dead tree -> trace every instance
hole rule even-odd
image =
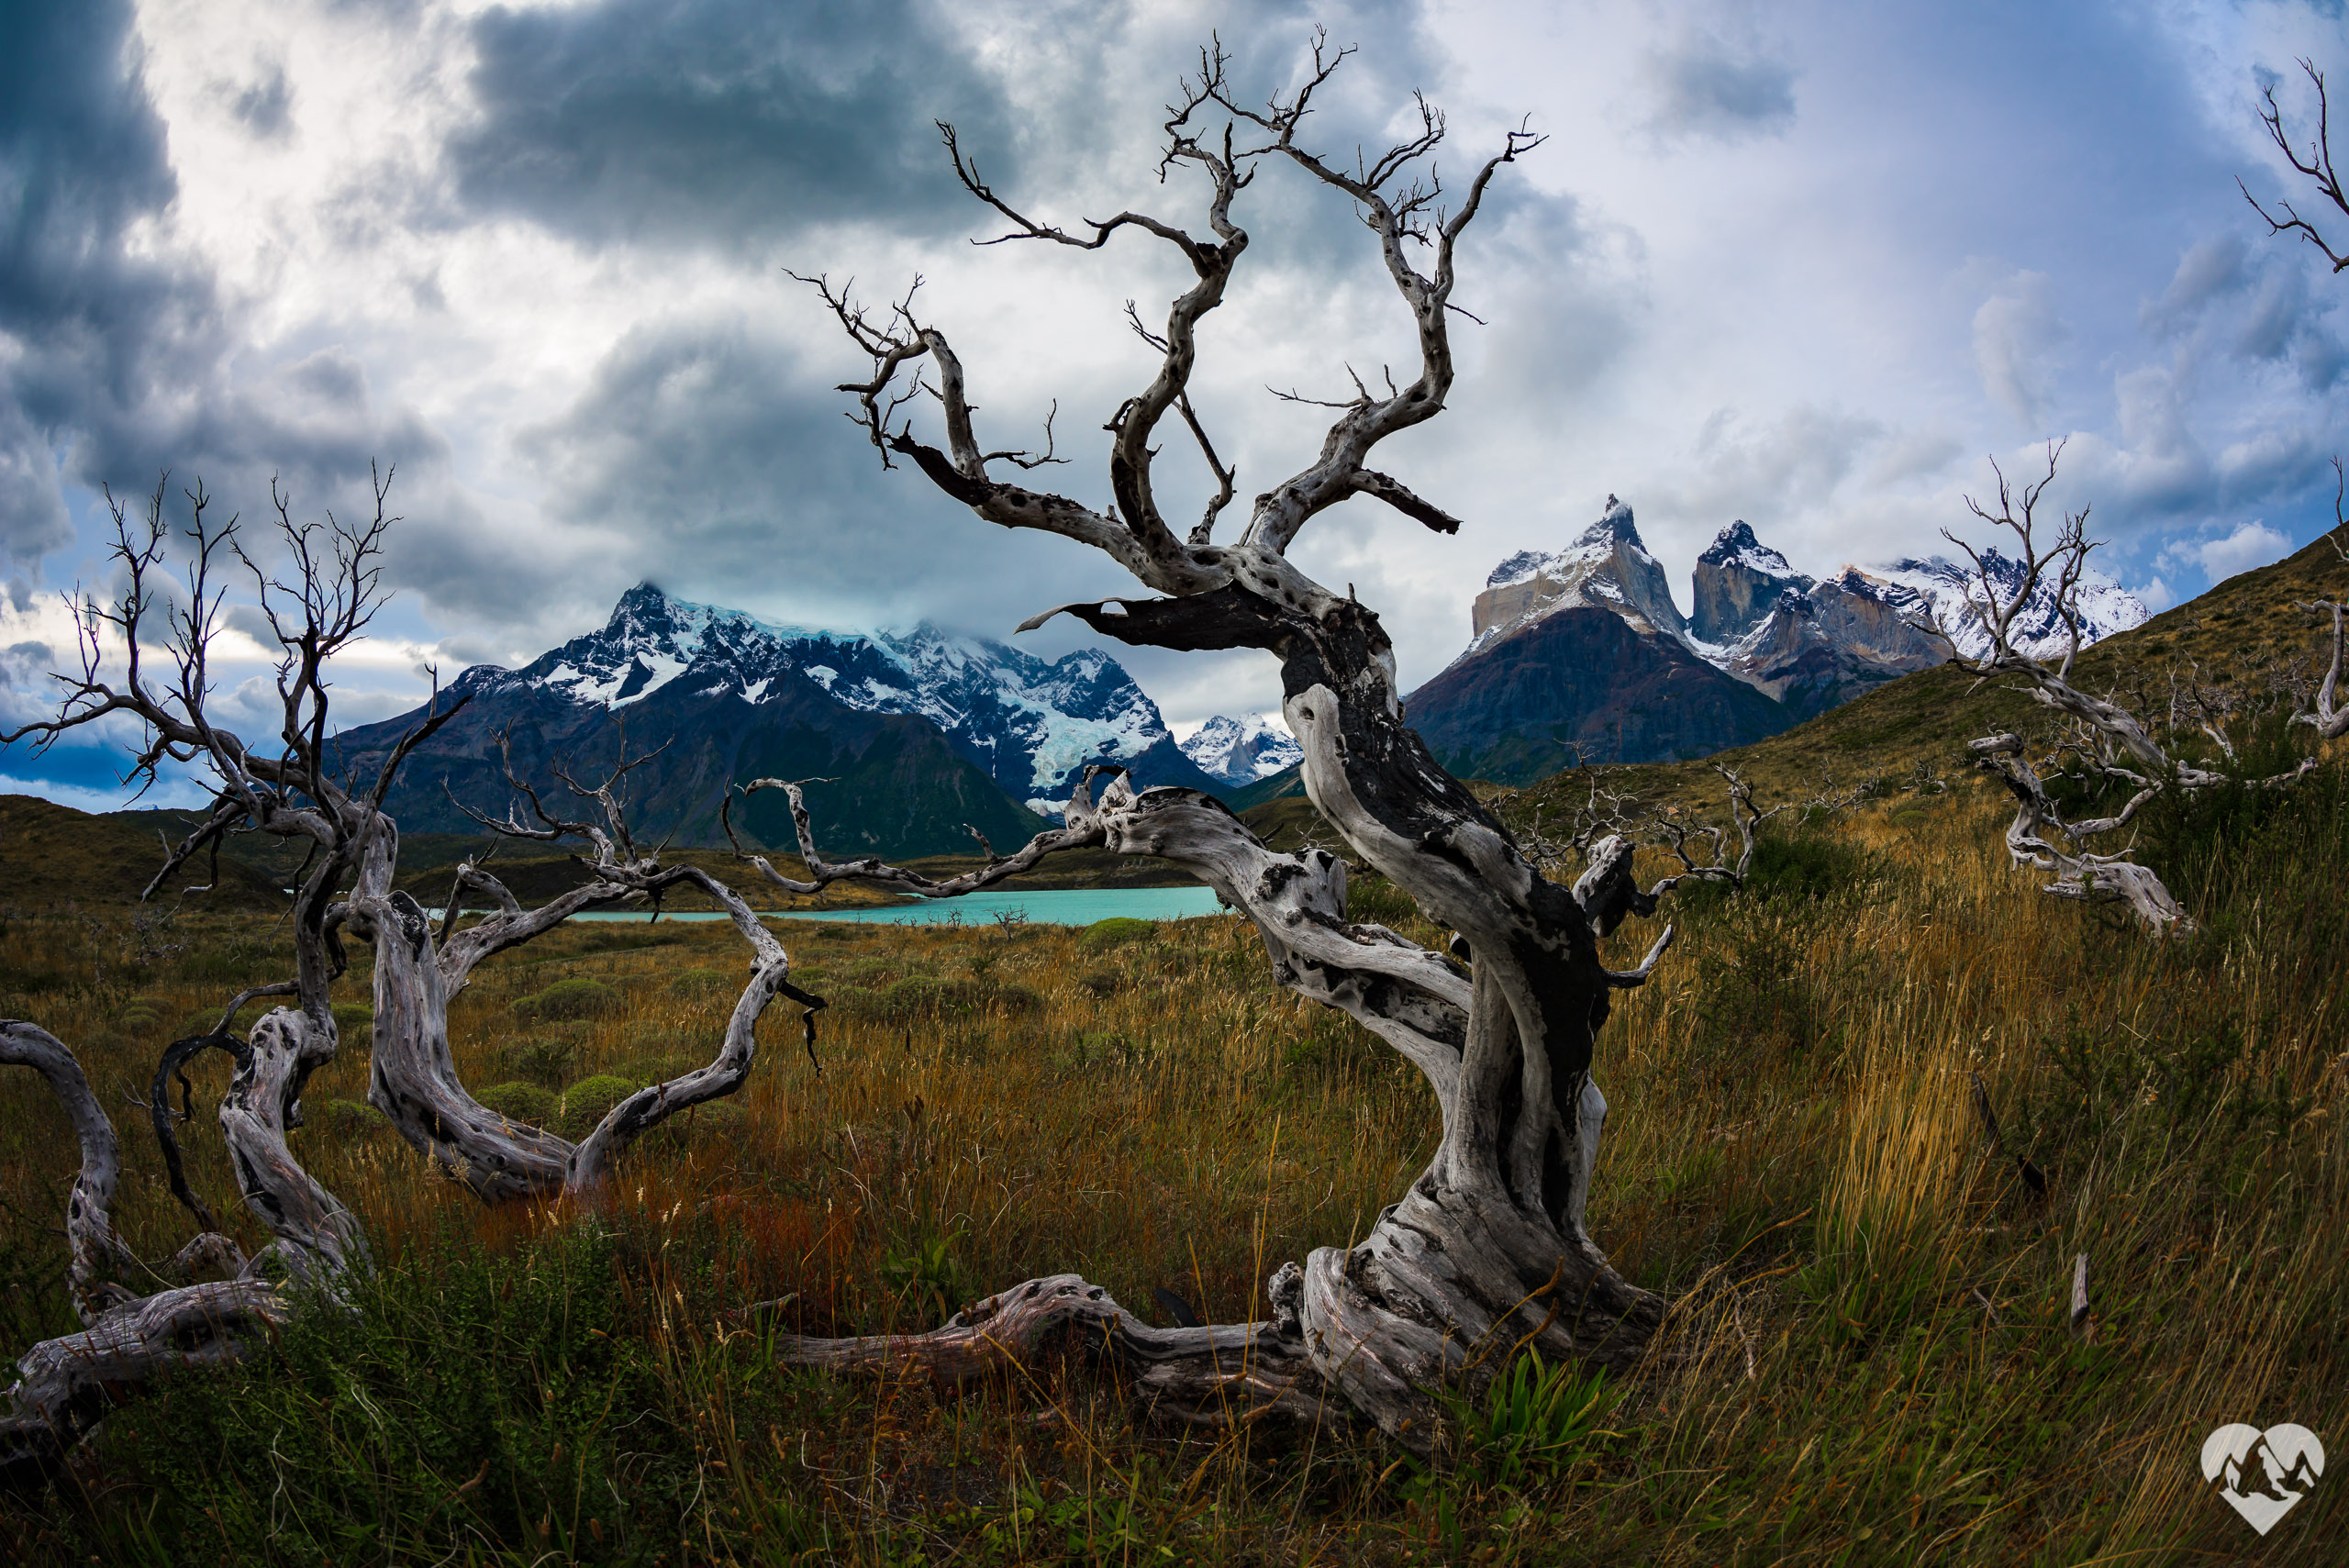
[[[2310,614],[2329,614],[2332,625],[2330,659],[2321,680],[2304,710],[2294,714],[2294,722],[2310,725],[2321,738],[2330,740],[2349,733],[2349,706],[2340,701],[2344,642],[2344,610],[2349,608],[2348,597],[2301,603],[2298,607]],[[2349,566],[2349,473],[2345,473],[2341,459],[2332,460],[2336,472],[2335,528],[2327,538],[2339,561]]]
[[[815,882],[855,874],[932,896],[986,884],[1054,850],[1086,842],[1180,864],[1255,924],[1282,985],[1343,1010],[1420,1068],[1442,1107],[1442,1137],[1433,1159],[1359,1243],[1284,1265],[1271,1279],[1272,1320],[1240,1329],[1151,1330],[1120,1312],[1115,1354],[1145,1369],[1145,1385],[1191,1410],[1318,1407],[1321,1388],[1416,1446],[1433,1440],[1434,1389],[1486,1374],[1519,1346],[1621,1366],[1638,1356],[1660,1320],[1661,1301],[1615,1272],[1584,1225],[1607,1105],[1592,1076],[1595,1044],[1618,992],[1644,984],[1670,940],[1669,927],[1637,968],[1611,968],[1598,940],[1631,907],[1627,878],[1561,885],[1546,879],[1506,827],[1442,769],[1405,720],[1390,640],[1372,609],[1305,576],[1289,549],[1316,516],[1356,496],[1371,496],[1438,533],[1456,531],[1456,519],[1370,462],[1377,444],[1441,413],[1453,384],[1455,254],[1496,174],[1542,139],[1517,131],[1449,198],[1431,169],[1446,124],[1422,98],[1413,136],[1378,154],[1327,158],[1304,144],[1313,101],[1347,53],[1316,40],[1308,80],[1292,95],[1255,107],[1233,92],[1220,48],[1208,49],[1168,110],[1161,170],[1194,175],[1204,187],[1204,231],[1131,210],[1071,229],[1031,218],[988,185],[949,127],[940,128],[965,187],[1008,223],[1000,239],[1097,250],[1131,232],[1171,248],[1194,275],[1158,328],[1136,326],[1159,356],[1154,375],[1108,418],[1110,505],[1105,511],[996,473],[996,464],[1034,459],[981,445],[962,361],[909,294],[878,317],[819,277],[807,281],[871,362],[870,377],[843,386],[885,467],[901,458],[985,521],[1053,533],[1108,555],[1150,594],[1059,607],[1024,624],[1065,613],[1121,642],[1181,650],[1264,649],[1276,654],[1308,795],[1353,851],[1464,940],[1467,964],[1345,917],[1345,862],[1321,851],[1275,855],[1215,799],[1185,789],[1078,788],[1063,828],[953,885],[928,883],[876,862],[822,862],[803,811],[796,813]],[[1416,334],[1418,362],[1407,383],[1341,399],[1314,461],[1261,491],[1233,538],[1215,537],[1223,506],[1237,491],[1189,400],[1199,321],[1219,306],[1251,242],[1234,202],[1265,168],[1286,166],[1349,205],[1365,225]],[[1189,431],[1217,486],[1205,516],[1183,534],[1163,516],[1155,490],[1157,442],[1170,415]],[[799,1355],[833,1362],[930,1354],[917,1339],[799,1345]],[[1036,1293],[1023,1286],[941,1333],[961,1334]],[[936,399],[943,440],[918,436],[910,411],[924,394]],[[1051,1294],[1101,1314],[1099,1293],[1070,1287]],[[1241,1353],[1268,1386],[1235,1382]]]
[[[2325,77],[2310,58],[2300,58],[2298,62],[2316,92],[2317,128],[2305,150],[2299,147],[2285,123],[2273,82],[2264,87],[2261,118],[2269,137],[2295,172],[2311,183],[2320,198],[2349,220],[2349,198],[2335,170],[2330,147],[2328,95]],[[2239,178],[2238,185],[2255,212],[2268,224],[2271,235],[2296,234],[2321,252],[2334,274],[2349,272],[2349,255],[2335,251],[2315,223],[2302,216],[2290,200],[2278,200],[2273,211],[2251,194]]]
[[[1716,762],[1712,768],[1724,781],[1731,827],[1673,808],[1643,809],[1637,797],[1612,788],[1602,771],[1591,769],[1585,801],[1575,807],[1564,835],[1543,833],[1538,807],[1532,826],[1520,836],[1544,873],[1580,862],[1584,867],[1575,884],[1577,902],[1609,913],[1598,934],[1608,936],[1625,915],[1653,916],[1665,896],[1685,883],[1709,883],[1738,891],[1746,887],[1763,824],[1795,806],[1786,801],[1765,810],[1756,804],[1752,787],[1735,769]],[[1637,884],[1633,863],[1642,844],[1668,851],[1680,865],[1642,890]],[[1850,804],[1856,793],[1836,795],[1825,788],[1802,808],[1835,810]]]
[[[2057,718],[2055,741],[2035,760],[2022,737],[2008,731],[1969,742],[1979,764],[1998,776],[2018,803],[2005,839],[2015,864],[2056,876],[2043,890],[2053,895],[2096,904],[2124,902],[2154,933],[2190,929],[2192,924],[2154,870],[2132,859],[2132,842],[2110,854],[2090,847],[2129,828],[2147,806],[2165,795],[2190,795],[2228,784],[2271,789],[2288,784],[2316,766],[2312,757],[2280,775],[2252,776],[2237,766],[2237,748],[2226,727],[2226,704],[2215,697],[2173,697],[2172,711],[2211,742],[2219,755],[2206,765],[2180,754],[2174,745],[2180,727],[2173,722],[2169,747],[2157,740],[2153,723],[2118,700],[2118,691],[2096,696],[2076,683],[2073,671],[2084,643],[2077,595],[2093,542],[2086,537],[2087,510],[2064,514],[2051,544],[2042,534],[2037,510],[2055,473],[2062,444],[2050,443],[2045,474],[2017,490],[1998,467],[1998,511],[1966,498],[1975,517],[2013,536],[2024,571],[2010,589],[2002,588],[1986,556],[1953,533],[1943,532],[1974,563],[1965,614],[1987,644],[1976,656],[1955,655],[1955,662],[1981,677],[2021,676],[2023,690]],[[2020,647],[2014,629],[2017,617],[2043,585],[2050,591],[2066,632],[2062,656],[2053,664]],[[2051,776],[2128,797],[2112,814],[2073,820],[2047,789]],[[1937,622],[1931,629],[1945,637],[1960,628]]]
[[[2314,187],[2319,198],[2349,221],[2349,196],[2335,168],[2330,146],[2329,99],[2325,76],[2309,58],[2298,61],[2316,92],[2316,127],[2305,150],[2298,145],[2285,122],[2273,83],[2264,87],[2262,122],[2270,139],[2294,171]],[[2330,613],[2332,625],[2331,661],[2310,710],[2296,716],[2297,721],[2312,725],[2325,740],[2349,733],[2349,708],[2338,703],[2343,644],[2343,604],[2338,601],[2321,600],[2299,606],[2310,613]],[[2349,271],[2349,254],[2336,251],[2314,222],[2303,217],[2290,200],[2280,200],[2273,212],[2237,181],[2246,199],[2276,237],[2293,233],[2318,250],[2335,276]],[[2349,559],[2349,515],[2343,515],[2343,462],[2336,456],[2336,528],[2332,537],[2332,547],[2345,563]]]
[[[155,606],[174,542],[160,483],[139,526],[114,505],[119,597],[76,605],[82,655],[56,716],[0,737],[46,746],[71,730],[119,717],[141,727],[128,782],[151,784],[166,761],[205,769],[217,794],[199,825],[170,853],[147,891],[150,895],[234,834],[256,833],[306,848],[290,914],[294,977],[240,991],[211,1033],[172,1043],[156,1071],[150,1104],[173,1186],[206,1231],[161,1269],[145,1270],[112,1228],[107,1208],[119,1168],[114,1129],[70,1050],[33,1023],[0,1020],[0,1061],[39,1070],[75,1124],[83,1162],[68,1211],[72,1291],[85,1331],[31,1350],[0,1410],[0,1469],[42,1465],[71,1447],[112,1396],[172,1367],[230,1358],[292,1307],[280,1282],[305,1281],[327,1292],[365,1256],[353,1216],[304,1170],[286,1144],[307,1079],[340,1049],[328,989],[346,968],[345,938],[372,945],[374,1018],[369,1098],[408,1142],[485,1199],[594,1192],[625,1146],[684,1107],[734,1092],[751,1071],[758,1018],[777,994],[806,1005],[810,1046],[818,1000],[790,984],[786,953],[735,892],[695,867],[664,867],[627,833],[618,788],[630,762],[596,786],[572,786],[596,813],[577,821],[553,817],[529,791],[530,823],[511,810],[501,830],[530,839],[583,839],[596,852],[584,885],[529,910],[476,862],[462,865],[438,932],[413,896],[393,886],[400,836],[382,805],[400,765],[462,706],[434,701],[370,780],[340,773],[328,720],[328,665],[365,630],[380,603],[386,475],[367,524],[298,526],[273,491],[288,575],[283,580],[245,554],[235,520],[214,526],[199,484],[179,545],[186,573],[165,608]],[[446,1010],[480,962],[592,907],[642,905],[687,884],[718,900],[752,951],[751,973],[712,1063],[627,1097],[578,1143],[508,1121],[468,1095],[450,1056]],[[275,1240],[250,1261],[221,1235],[183,1179],[167,1090],[190,1057],[217,1048],[237,1064],[218,1115],[243,1200]],[[256,747],[219,722],[211,708],[214,647],[231,561],[248,568],[257,603],[278,644],[276,736]],[[230,1281],[140,1290],[206,1258],[226,1266]],[[468,892],[495,904],[487,918],[456,930],[455,909]],[[232,1031],[239,1011],[263,996],[285,997],[240,1037]]]

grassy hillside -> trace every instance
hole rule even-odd
[[[0,795],[0,906],[31,909],[77,905],[133,904],[164,862],[166,838],[173,845],[184,840],[195,819],[184,813],[142,812],[96,817],[32,796]],[[280,910],[292,903],[279,890],[285,884],[271,873],[239,857],[233,851],[221,856],[219,886],[200,899],[215,907]],[[164,905],[177,900],[184,886],[203,883],[211,875],[207,861],[198,860],[158,894]]]
[[[1649,803],[1717,806],[1722,792],[1714,763],[1736,767],[1765,802],[1806,798],[1826,787],[1909,779],[1920,765],[1940,775],[1966,773],[1968,740],[2005,728],[2028,733],[2045,723],[2044,710],[2005,681],[1981,684],[1952,665],[1903,676],[1784,733],[1699,761],[1608,769],[1611,778]],[[2349,568],[2321,538],[2286,560],[2227,580],[2202,595],[2085,651],[2076,669],[2076,684],[2098,693],[2140,682],[2165,695],[2169,677],[2233,683],[2257,694],[2272,673],[2320,673],[2330,655],[2329,621],[2294,608],[2296,603],[2349,595]],[[1522,791],[1522,805],[1560,800],[1584,784],[1570,772]]]

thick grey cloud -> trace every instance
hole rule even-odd
[[[165,132],[139,84],[127,6],[101,2],[81,6],[16,6],[0,12],[0,329],[12,351],[0,360],[0,561],[26,570],[67,541],[70,525],[56,473],[62,433],[93,406],[137,401],[149,373],[142,351],[156,317],[203,314],[203,301],[179,299],[170,276],[123,256],[119,239],[133,220],[167,204],[175,189],[165,154]]]
[[[366,371],[350,353],[326,347],[290,360],[252,353],[239,308],[225,299],[206,262],[140,232],[170,218],[180,186],[169,160],[166,129],[151,103],[128,6],[16,6],[0,13],[0,185],[14,198],[0,204],[0,330],[12,352],[0,359],[0,564],[28,572],[72,541],[66,484],[142,496],[163,471],[205,482],[223,504],[213,517],[264,515],[271,474],[310,506],[345,506],[375,459],[405,462],[412,476],[406,494],[430,514],[446,504],[448,442],[410,410],[384,407],[369,395]],[[283,72],[251,104],[230,106],[250,125],[284,115]]]
[[[630,332],[600,361],[582,395],[556,418],[522,433],[516,446],[545,479],[548,508],[612,541],[602,568],[607,594],[649,576],[674,591],[831,625],[862,626],[932,611],[1000,635],[1029,612],[1085,590],[1116,591],[1116,569],[1065,541],[1008,533],[979,523],[901,462],[887,474],[860,430],[840,415],[847,400],[821,382],[770,322],[725,314],[653,322]]]
[[[229,105],[237,118],[257,138],[267,139],[284,138],[291,129],[294,93],[291,81],[283,64],[273,64],[259,79],[237,91]]]
[[[2053,395],[2054,357],[2069,334],[2055,307],[2050,279],[2042,272],[2020,271],[2002,280],[1977,309],[1973,319],[1973,345],[1977,371],[1987,394],[2026,431],[2043,430]]]
[[[1690,28],[1668,43],[1647,51],[1642,63],[1642,83],[1651,101],[1647,127],[1662,139],[1698,138],[1728,141],[1780,134],[1791,128],[1796,118],[1795,71],[1755,48],[1739,48],[1711,32]]]
[[[478,121],[451,139],[446,154],[461,196],[472,210],[518,214],[586,240],[675,246],[775,238],[826,220],[887,218],[927,230],[963,217],[932,120],[953,120],[980,143],[1003,144],[999,98],[931,7],[902,0],[849,6],[765,0],[594,0],[572,7],[486,10],[472,25]],[[998,155],[990,172],[1010,175],[1012,159]]]

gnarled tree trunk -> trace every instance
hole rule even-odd
[[[1346,923],[1342,863],[1325,854],[1274,855],[1218,803],[1186,791],[1108,785],[1097,806],[1081,788],[1063,828],[1001,864],[1015,869],[1073,841],[1173,861],[1208,884],[1257,926],[1282,984],[1345,1010],[1420,1068],[1442,1105],[1443,1134],[1432,1162],[1356,1246],[1321,1251],[1275,1276],[1273,1331],[1316,1379],[1388,1431],[1421,1447],[1433,1440],[1434,1392],[1465,1373],[1481,1377],[1520,1346],[1624,1365],[1659,1325],[1661,1302],[1618,1275],[1588,1236],[1584,1218],[1607,1107],[1591,1071],[1614,991],[1644,981],[1665,941],[1635,972],[1609,972],[1598,940],[1627,913],[1653,907],[1630,882],[1627,855],[1576,894],[1544,878],[1497,820],[1441,767],[1404,720],[1390,641],[1371,610],[1306,578],[1286,551],[1313,516],[1356,495],[1371,495],[1440,533],[1457,521],[1365,461],[1379,440],[1438,415],[1454,376],[1449,333],[1454,249],[1496,172],[1540,140],[1513,135],[1447,216],[1425,159],[1443,139],[1443,119],[1421,102],[1419,134],[1379,157],[1326,161],[1296,145],[1312,98],[1343,58],[1316,43],[1311,78],[1295,95],[1255,110],[1230,95],[1219,50],[1208,51],[1167,123],[1166,168],[1197,170],[1208,182],[1207,236],[1130,211],[1076,236],[1024,217],[980,182],[949,129],[948,152],[970,190],[1012,223],[1010,237],[1094,250],[1130,227],[1174,246],[1198,281],[1172,303],[1163,330],[1131,324],[1163,355],[1155,378],[1110,419],[1109,513],[993,477],[990,464],[1025,453],[985,453],[974,431],[963,366],[939,328],[914,317],[910,295],[878,322],[820,278],[810,281],[873,364],[872,380],[850,386],[885,466],[898,454],[986,521],[1056,533],[1108,553],[1159,596],[1063,606],[1097,632],[1130,644],[1182,650],[1264,649],[1281,660],[1286,723],[1301,745],[1307,794],[1352,850],[1465,942],[1466,966],[1383,929]],[[1236,491],[1187,398],[1198,320],[1218,306],[1250,238],[1232,219],[1233,199],[1264,162],[1286,162],[1350,200],[1377,238],[1381,260],[1413,320],[1420,362],[1410,384],[1342,401],[1315,462],[1259,495],[1237,541],[1214,543],[1216,517]],[[1204,519],[1178,539],[1158,511],[1152,489],[1153,432],[1171,411],[1189,428],[1219,487]],[[799,812],[804,853],[818,884],[852,874],[937,897],[998,879],[1003,868],[940,884],[872,862],[823,862]],[[944,419],[943,448],[918,440],[904,414],[925,380],[901,386],[905,367],[927,362]],[[868,1341],[851,1353],[798,1347],[808,1357],[935,1356],[937,1340]],[[1177,1351],[1111,1335],[1163,1391]],[[1224,1373],[1202,1349],[1188,1400],[1207,1404]],[[1412,265],[1415,244],[1432,255],[1428,273]]]

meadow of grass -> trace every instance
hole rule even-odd
[[[364,963],[337,991],[350,1005],[343,1058],[314,1080],[295,1149],[364,1219],[376,1263],[342,1309],[317,1307],[248,1363],[126,1403],[50,1494],[0,1501],[0,1539],[19,1562],[2338,1562],[2348,1507],[2329,1478],[2263,1541],[2203,1485],[2199,1445],[2220,1423],[2299,1421],[2348,1451],[2349,1184],[2342,998],[2349,784],[2337,762],[2297,790],[2162,818],[2143,849],[2201,919],[2196,936],[2156,942],[2111,916],[2048,899],[2004,862],[1999,804],[1972,784],[1872,800],[1821,824],[1774,823],[1749,890],[1679,901],[1680,939],[1655,983],[1621,997],[1597,1057],[1611,1110],[1591,1222],[1619,1268],[1676,1303],[1647,1366],[1618,1381],[1527,1363],[1453,1413],[1460,1441],[1431,1467],[1363,1432],[1186,1432],[1157,1426],[1080,1363],[1050,1360],[956,1396],[900,1377],[837,1379],[774,1366],[767,1334],[926,1328],[973,1297],[1035,1273],[1080,1271],[1146,1318],[1164,1288],[1218,1321],[1255,1316],[1272,1266],[1360,1234],[1432,1148],[1434,1101],[1410,1070],[1350,1021],[1278,993],[1251,933],[1234,918],[1063,929],[787,927],[800,983],[832,998],[812,1066],[787,1010],[772,1015],[750,1086],[632,1151],[607,1206],[480,1207],[365,1109]],[[745,962],[730,932],[710,925],[574,927],[486,966],[451,1014],[458,1064],[507,1114],[576,1121],[617,1091],[712,1051]],[[158,1050],[282,960],[266,918],[90,910],[9,917],[0,937],[0,1015],[33,1018],[77,1048],[125,1134],[118,1224],[141,1257],[164,1257],[187,1236],[136,1108]],[[12,1347],[71,1329],[57,1218],[72,1170],[66,1123],[29,1073],[0,1077],[0,1325]],[[221,1060],[200,1064],[189,1165],[216,1212],[238,1209],[206,1103],[225,1081]],[[1355,913],[1436,939],[1391,889],[1364,878]],[[2090,1325],[2067,1322],[2075,1259],[2089,1258]],[[2005,1134],[1994,1151],[1975,1105],[1977,1079]],[[1628,962],[1653,934],[1635,924],[1613,939]]]

